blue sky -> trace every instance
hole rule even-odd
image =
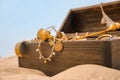
[[[76,8],[86,6],[88,6],[101,3],[102,2],[108,2],[113,0],[0,0],[0,38],[0,56],[4,57],[6,56],[15,55],[14,50],[15,44],[20,41],[27,40],[29,40],[35,38],[36,36],[37,31],[41,28],[45,28],[50,26],[55,25],[57,29],[59,28],[68,12],[71,8]]]

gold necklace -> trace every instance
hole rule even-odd
[[[40,53],[39,54],[39,59],[43,59],[45,64],[46,63],[48,62],[46,61],[51,61],[52,56],[55,55],[55,52],[53,52],[54,48],[55,41],[55,37],[54,37],[52,49],[50,54],[47,58],[43,56],[40,49],[41,43],[42,42],[41,39],[38,45],[38,49],[37,47],[36,52]]]

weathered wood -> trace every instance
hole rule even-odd
[[[38,43],[31,43],[27,42],[22,45],[24,48],[25,53],[21,54],[23,55],[23,57],[19,57],[19,66],[22,67],[36,69],[40,70],[47,74],[47,75],[52,76],[71,67],[74,66],[82,64],[97,64],[106,66],[115,68],[120,69],[119,59],[120,53],[119,45],[118,45],[120,42],[119,38],[118,40],[114,40],[110,41],[111,40],[103,41],[97,41],[93,40],[83,41],[77,41],[63,42],[64,48],[63,52],[59,53],[56,53],[56,55],[52,57],[52,61],[51,61],[46,64],[44,64],[42,60],[39,59],[39,55],[37,51],[36,53],[36,49],[38,45]],[[47,57],[50,53],[46,51],[48,51],[51,50],[49,45],[47,44],[49,43],[43,43],[42,46],[42,48],[47,49],[45,50],[41,49],[46,53],[42,53],[43,55],[47,53]]]
[[[42,60],[38,59],[39,57],[38,51],[37,53],[36,50],[38,43],[28,43],[28,42],[23,45],[24,49],[27,52],[23,54],[23,57],[19,58],[19,64],[21,67],[32,68],[41,70],[47,74],[47,75],[51,76],[57,74],[57,73],[62,71],[73,66],[81,64],[98,64],[107,66],[111,67],[111,61],[109,61],[110,59],[111,60],[109,55],[111,54],[108,49],[107,53],[106,50],[106,49],[110,48],[110,41],[96,41],[93,40],[89,41],[75,41],[67,42],[63,42],[64,48],[63,52],[59,53],[55,53],[57,54],[52,58],[52,61],[51,61],[46,64],[44,64]],[[51,53],[47,52],[49,49],[50,51],[49,45],[45,43],[45,45],[43,42],[42,49],[43,47],[46,48],[41,50],[46,52],[41,54],[43,54],[47,53],[47,55]],[[108,60],[107,63],[106,60]],[[105,58],[106,57],[108,58]]]
[[[111,49],[110,49],[112,54],[111,57],[112,68],[119,69],[120,71],[120,61],[119,63],[120,59],[119,57],[120,55],[120,40],[112,40],[111,43]]]
[[[84,11],[82,10],[87,10],[85,11],[93,9],[98,10],[96,9],[100,8],[99,4],[96,5],[84,7],[73,9],[71,10],[75,13],[78,13]],[[115,6],[119,7],[120,5],[120,1],[112,1],[114,2],[102,3],[102,6],[107,9],[111,8],[112,7],[117,7]]]
[[[106,26],[101,24],[100,22],[101,22],[102,17],[102,13],[99,5],[94,5],[96,6],[91,6],[83,8],[79,8],[70,10],[69,15],[70,15],[68,19],[67,17],[61,26],[62,27],[58,30],[61,31],[62,31],[66,33],[72,33],[79,32],[83,33],[81,32],[86,32],[99,31],[105,29]],[[120,20],[120,1],[117,1],[104,4],[106,3],[102,4],[102,5],[105,12],[110,18],[117,22],[119,22]]]

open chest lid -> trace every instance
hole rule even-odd
[[[99,4],[97,5],[96,5],[85,7],[73,9],[70,10],[67,16],[59,29],[59,31],[61,31],[65,33],[73,33],[77,32],[80,33],[89,32],[93,32],[100,31],[106,29],[106,25],[101,24],[101,20],[103,15],[102,14],[101,7],[100,9],[100,4]],[[114,21],[116,22],[120,22],[120,1],[116,1],[112,2],[104,3],[101,4],[105,13]]]

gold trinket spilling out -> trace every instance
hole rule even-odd
[[[49,39],[52,39],[53,37],[50,32],[50,31],[44,29],[40,29],[37,34],[37,39],[41,39],[44,43],[45,42]]]
[[[113,31],[120,29],[120,23],[113,23],[115,24],[111,24],[106,30],[104,30],[97,32],[85,35],[86,36],[79,36],[78,35],[77,40],[89,37],[94,36],[100,34],[102,34],[106,32]]]
[[[37,39],[39,39],[40,40],[38,45],[38,49],[37,47],[36,52],[40,53],[39,54],[40,59],[43,59],[43,62],[46,63],[48,62],[46,61],[51,61],[52,56],[55,55],[54,51],[54,47],[56,39],[55,36],[52,36],[49,30],[47,29],[49,28],[45,29],[40,29],[37,34]],[[52,45],[52,48],[50,52],[50,55],[48,57],[44,57],[41,52],[40,47],[42,42],[48,42],[51,47]],[[57,30],[52,26],[53,27],[48,27],[50,28],[52,28],[57,34]]]

